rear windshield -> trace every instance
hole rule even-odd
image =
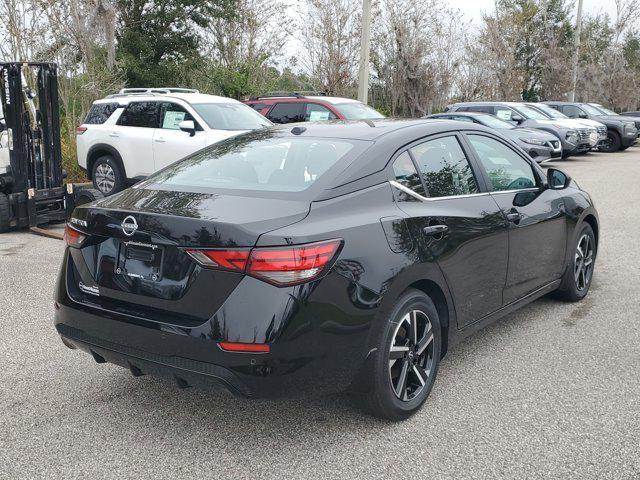
[[[237,190],[271,192],[300,192],[309,188],[317,182],[328,170],[345,157],[354,158],[350,154],[361,150],[362,145],[345,139],[293,137],[275,133],[272,129],[229,139],[211,146],[173,165],[151,177],[143,184],[148,187],[184,191]]]
[[[208,125],[211,129],[222,130],[253,130],[266,127],[272,125],[270,121],[247,105],[240,103],[205,103],[201,104],[192,104],[193,107]]]
[[[334,107],[348,120],[356,120],[379,119],[385,118],[384,116],[369,106],[359,102],[351,102],[347,103],[335,104]]]
[[[86,124],[102,124],[106,122],[113,113],[118,107],[118,103],[99,103],[93,104],[88,113],[86,118],[84,122]]]

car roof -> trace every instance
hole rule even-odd
[[[452,111],[450,112],[443,112],[427,117],[422,117],[425,118],[436,118],[436,116],[444,115],[467,116],[471,117],[486,116],[494,116],[486,112],[463,111]]]
[[[185,93],[173,92],[169,94],[158,93],[156,94],[119,94],[111,95],[106,98],[98,100],[93,103],[120,103],[127,104],[134,101],[152,101],[173,100],[178,99],[190,104],[213,103],[242,103],[237,100],[231,98],[206,94],[196,93]]]
[[[285,102],[298,103],[311,101],[316,102],[322,102],[334,105],[336,104],[353,103],[362,103],[357,100],[343,97],[332,97],[321,95],[302,95],[296,96],[283,94],[282,96],[269,96],[252,98],[243,102],[248,103],[260,103],[271,104],[281,102]]]

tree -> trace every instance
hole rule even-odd
[[[201,31],[217,18],[231,16],[235,0],[159,0],[152,2],[144,0],[117,0],[120,15],[117,33],[117,58],[121,65],[127,86],[158,87],[185,83],[191,70],[201,63],[202,55],[199,49],[201,42]]]

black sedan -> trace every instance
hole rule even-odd
[[[542,163],[549,160],[562,157],[562,147],[559,138],[548,132],[532,128],[518,127],[487,113],[477,112],[453,112],[447,113],[434,114],[424,118],[444,119],[477,123],[498,131],[501,134],[523,149],[533,159],[538,163]]]
[[[488,128],[468,123],[430,120],[382,121],[289,125],[241,135],[201,150],[119,194],[76,209],[66,229],[66,249],[55,296],[55,326],[65,345],[88,352],[97,363],[110,362],[126,367],[133,375],[156,374],[173,378],[179,387],[216,382],[245,397],[308,395],[350,390],[378,417],[405,419],[423,404],[433,385],[441,359],[452,345],[489,323],[546,294],[575,302],[587,296],[594,271],[599,229],[597,214],[588,194],[558,169],[544,172],[520,150]]]

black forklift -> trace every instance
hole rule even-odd
[[[0,233],[15,228],[37,228],[48,224],[65,222],[76,205],[89,202],[102,197],[101,193],[93,189],[64,182],[66,175],[62,167],[58,94],[58,80],[57,65],[53,63],[14,62],[0,64]]]

